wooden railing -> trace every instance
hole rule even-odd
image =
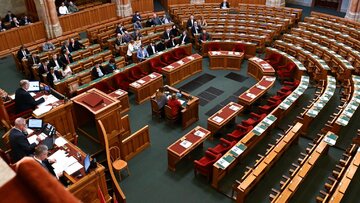
[[[37,22],[26,26],[22,26],[18,28],[14,28],[0,33],[0,57],[3,56],[10,54],[13,51],[17,51],[21,45],[24,45],[29,46],[38,43],[44,42],[46,37],[45,27],[44,26],[43,22]]]
[[[125,161],[130,160],[130,159],[150,145],[150,141],[149,128],[147,124],[146,126],[136,132],[127,138],[122,141],[121,150],[121,155],[122,159],[127,160]]]
[[[100,24],[103,22],[109,21],[112,19],[117,19],[116,11],[116,7],[114,3],[109,3],[101,5],[91,8],[78,12],[63,16],[59,17],[59,20],[63,31],[63,35],[71,32],[75,32],[82,31],[90,27],[95,25]]]

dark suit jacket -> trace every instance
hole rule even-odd
[[[34,143],[30,145],[30,144],[27,139],[27,137],[24,133],[17,129],[13,128],[14,129],[11,129],[9,137],[11,149],[11,157],[13,162],[16,162],[23,158],[23,157],[31,155],[34,151],[34,149],[36,146],[36,144]]]
[[[119,27],[121,28],[117,27],[116,29],[116,33],[124,34],[127,29],[124,27]]]
[[[30,53],[28,49],[25,49],[25,51],[27,55],[28,56],[24,56],[21,50],[20,49],[17,53],[17,57],[19,61],[21,61],[23,57],[29,58],[28,57],[29,54],[30,56]]]
[[[113,72],[116,68],[116,64],[113,64],[113,67],[112,64],[111,66],[109,62],[103,69],[105,73],[103,74],[109,74]]]
[[[69,46],[68,48],[64,45],[62,45],[61,48],[61,53],[64,53],[64,49],[65,50],[69,49],[70,53],[71,52]]]
[[[161,25],[162,23],[159,17],[155,17],[157,18],[153,18],[152,21],[154,25]]]
[[[40,165],[54,176],[56,177],[56,175],[54,171],[54,168],[53,168],[48,160],[49,159],[46,159],[40,162],[34,158],[35,161],[40,164]]]
[[[11,24],[11,28],[13,28],[21,25],[20,24],[20,23],[18,20],[19,23],[15,23],[14,21],[11,21],[10,26]]]
[[[178,29],[171,29],[170,34],[174,36],[175,37],[180,35],[180,33]]]
[[[226,2],[225,4],[226,8],[227,8],[231,7],[229,6],[229,2]],[[223,1],[220,5],[220,8],[222,8],[224,3]]]
[[[138,20],[141,21],[141,16],[139,15],[134,14],[132,18],[132,23],[134,23]]]
[[[91,74],[94,79],[100,78],[100,77],[96,69],[96,67],[93,67],[91,71]],[[101,71],[104,75],[107,74],[102,66],[100,66],[100,69]]]
[[[204,35],[205,34],[201,33],[198,39],[200,44],[202,39],[204,42]],[[210,40],[210,36],[209,33],[206,33],[205,36],[205,41],[206,41]]]
[[[27,24],[30,23],[31,23],[31,21],[28,17],[27,19],[27,23],[24,18],[21,20],[20,21],[20,25],[22,25],[22,26]]]
[[[181,35],[180,39],[179,40],[179,44],[181,44],[184,38],[185,45],[186,44],[190,42],[190,40],[187,34],[186,36],[182,35]]]
[[[0,23],[0,32],[2,29],[6,29],[7,31],[7,28],[5,24],[4,23]]]
[[[169,40],[167,43],[167,47],[169,48],[174,47],[178,44],[175,39],[173,40]]]
[[[9,22],[12,21],[13,18],[16,17],[14,14],[9,15],[8,13],[5,17],[5,22]]]
[[[43,98],[36,101],[29,93],[22,88],[18,88],[15,93],[15,104],[17,112],[18,113],[22,112],[29,109],[35,109],[35,107],[39,104],[44,102],[45,101]]]
[[[62,54],[60,58],[60,62],[61,61],[64,66],[65,64],[65,66],[69,64],[67,60],[66,59],[65,54]],[[68,55],[70,63],[73,63],[73,60],[71,54]]]
[[[166,40],[169,39],[170,39],[171,33],[172,32],[166,33],[168,32],[164,31],[162,38]]]
[[[54,78],[50,71],[49,71],[47,75],[47,80],[50,86],[53,87],[54,87]],[[54,73],[59,80],[63,78],[62,74],[58,71],[56,70],[55,69]]]
[[[47,68],[45,71],[45,68],[42,63],[39,67],[38,71],[39,77],[41,80],[42,82],[42,74],[47,73],[48,72],[50,67],[49,68],[49,64],[46,68]]]
[[[28,63],[30,67],[31,66],[35,64],[39,64],[40,63],[40,59],[39,56],[35,56],[33,60],[33,58],[34,57],[30,56],[29,57]]]
[[[86,47],[77,40],[75,40],[74,43],[71,43],[70,41],[69,46],[68,48],[70,52],[76,51],[80,49]]]
[[[52,58],[51,58],[48,65],[50,67],[56,67],[56,64],[54,59]],[[56,60],[58,63],[60,67],[64,68],[66,65],[59,59],[61,58],[57,58]]]
[[[156,45],[158,51],[162,51],[166,49],[166,47],[164,43],[161,42]],[[150,54],[149,53],[149,55],[150,55]]]
[[[188,27],[192,28],[194,24],[194,22],[196,22],[195,18],[193,21],[193,24],[189,18],[187,22],[187,27],[190,28]]]
[[[195,35],[196,33],[196,29],[194,25],[191,29],[192,34]],[[197,29],[199,35],[202,31],[201,25],[200,27],[198,24]]]
[[[151,45],[148,45],[147,47],[147,51],[149,55],[153,55],[154,53],[151,47]],[[156,44],[155,46],[154,44],[155,52],[158,51]]]

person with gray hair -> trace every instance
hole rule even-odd
[[[56,162],[56,160],[54,159],[49,159],[48,156],[48,147],[45,145],[41,144],[36,147],[35,146],[34,157],[33,157],[35,160],[36,161],[41,164],[41,166],[53,175],[58,177],[62,175],[63,174],[58,174],[58,176],[56,175],[52,166],[50,165]]]
[[[20,83],[20,88],[17,89],[15,93],[15,103],[16,111],[17,113],[21,113],[27,110],[31,109],[35,109],[37,105],[38,105],[44,102],[46,100],[43,98],[36,100],[33,98],[27,90],[29,89],[29,81],[27,80],[21,80]]]
[[[9,139],[11,148],[11,156],[13,163],[14,163],[26,156],[30,156],[34,151],[35,148],[37,144],[36,142],[31,144],[29,142],[27,138],[27,134],[26,131],[27,129],[26,120],[20,117],[15,120],[15,125],[11,130],[9,135]],[[37,137],[37,142],[41,140]]]

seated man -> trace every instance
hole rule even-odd
[[[164,15],[161,19],[162,24],[166,24],[171,23],[170,17],[169,19],[165,13]]]
[[[147,51],[144,46],[145,45],[141,45],[137,52],[137,57],[140,62],[146,60],[147,57],[148,59],[149,55]]]
[[[205,29],[204,29],[200,35],[198,39],[199,40],[199,44],[203,43],[202,42],[211,40],[210,36]]]
[[[168,101],[168,100],[165,94],[164,93],[164,89],[162,86],[159,90],[159,91],[156,92],[155,96],[155,100],[157,103],[159,110],[161,110],[163,114],[163,110],[163,109],[165,105]]]
[[[127,30],[123,25],[123,23],[119,23],[117,27],[116,28],[116,32],[117,34],[121,34],[121,35],[125,34],[126,29]]]
[[[175,37],[171,35],[170,38],[170,39],[167,44],[168,44],[167,47],[170,48],[175,47],[179,44],[175,41]]]
[[[132,35],[132,39],[136,40],[139,36],[140,38],[140,40],[143,36],[140,31],[141,30],[135,30]]]
[[[151,41],[147,48],[147,51],[149,55],[152,55],[158,52],[157,48],[156,47],[154,42],[152,41]]]
[[[74,13],[79,11],[79,10],[75,4],[71,1],[70,0],[68,7],[69,14],[70,13]]]
[[[162,38],[166,40],[170,39],[171,33],[171,29],[169,28],[167,28],[166,31],[164,31]]]
[[[48,41],[44,43],[42,47],[42,50],[45,52],[55,50],[55,46],[49,41]]]
[[[56,176],[56,175],[52,166],[50,165],[56,162],[56,160],[50,159],[48,159],[48,148],[46,145],[42,145],[42,144],[35,147],[34,154],[34,160],[38,162],[41,166],[53,175]]]
[[[123,41],[124,43],[128,43],[133,40],[132,36],[127,32],[129,31],[125,31],[125,33],[123,35]]]
[[[230,7],[228,2],[226,1],[228,0],[222,0],[224,1],[220,4],[220,8],[222,9],[226,9]]]
[[[17,17],[10,11],[8,11],[8,12],[4,19],[5,19],[5,22],[11,22],[12,21],[14,17]]]
[[[38,105],[44,102],[46,100],[43,98],[36,100],[33,98],[27,90],[29,89],[29,81],[27,80],[21,80],[20,83],[20,88],[17,89],[15,93],[15,105],[17,113],[20,113],[26,110],[31,109],[35,109],[37,105]]]
[[[40,63],[40,58],[36,53],[32,53],[30,57],[29,58],[28,63],[29,67],[32,67],[34,65],[39,65]]]
[[[135,11],[135,12],[132,18],[132,23],[136,23],[134,22],[139,21],[141,22],[141,17],[139,11]]]
[[[65,65],[70,65],[68,64],[73,63],[73,60],[69,50],[64,50],[64,53],[60,58],[61,63]]]
[[[6,31],[7,28],[5,24],[1,21],[1,18],[0,21],[0,32]]]
[[[190,40],[187,34],[187,32],[185,29],[180,37],[179,44],[180,45],[190,43]]]
[[[73,38],[71,38],[70,41],[69,46],[68,48],[70,52],[78,51],[79,50],[83,48],[85,48],[85,46],[77,40],[76,40]]]
[[[113,71],[117,69],[115,62],[115,59],[113,58],[111,58],[108,63],[104,68],[104,70],[105,74],[109,74],[113,72]]]
[[[17,58],[19,61],[20,62],[26,60],[27,60],[27,59],[30,55],[30,54],[29,50],[22,45],[17,53]]]
[[[16,19],[18,18],[14,17],[13,20],[12,19],[10,26],[11,24],[11,28],[21,27],[20,26],[20,22]]]
[[[54,67],[50,67],[50,69],[47,75],[47,79],[48,83],[51,87],[54,87],[54,82],[56,82],[62,79],[63,78],[62,73],[61,73],[57,70],[54,69]]]
[[[27,130],[26,124],[26,120],[20,117],[16,119],[14,123],[16,125],[11,129],[10,133],[9,138],[11,149],[11,156],[12,160],[14,163],[26,156],[30,156],[34,151],[35,148],[40,139],[38,136],[35,143],[30,144],[27,138],[27,134],[26,130]]]
[[[48,73],[50,67],[48,66],[49,62],[49,60],[47,59],[43,59],[43,62],[42,60],[40,67],[39,65],[38,71],[39,77],[42,82],[44,82],[43,79],[43,74]]]
[[[158,46],[156,46],[158,51],[163,51],[167,48],[165,44],[165,40],[164,39],[160,39],[162,40],[156,45]]]
[[[152,19],[153,25],[157,26],[155,25],[161,25],[162,23],[160,19],[155,12],[154,14],[153,12],[153,16]]]
[[[66,6],[64,2],[62,2],[61,6],[59,8],[59,13],[60,15],[64,15],[69,14],[68,8]]]
[[[20,24],[20,25],[24,26],[25,25],[31,24],[32,23],[30,19],[26,16],[25,16],[21,19]]]
[[[192,34],[193,36],[197,34],[200,34],[202,31],[202,29],[200,25],[199,26],[197,22],[194,22],[194,25],[191,29]]]
[[[191,14],[187,22],[187,28],[190,29],[193,27],[196,21],[194,18],[194,15]]]
[[[60,59],[55,52],[52,56],[52,57],[49,62],[49,66],[52,67],[54,67],[55,70],[58,70],[63,67],[66,66],[66,65],[62,63]]]
[[[141,22],[140,21],[136,21],[134,24],[134,30],[139,30],[143,28]]]
[[[173,93],[167,103],[168,106],[171,107],[171,112],[172,116],[177,117],[179,114],[182,108],[182,106],[178,99],[177,98],[176,94],[174,93]]]
[[[91,73],[92,76],[94,80],[95,79],[103,77],[106,73],[103,67],[101,65],[100,67],[100,62],[99,62],[92,68]]]

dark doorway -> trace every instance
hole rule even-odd
[[[339,11],[340,11],[342,2],[342,0],[313,0],[313,6],[317,6],[326,8],[333,9]]]

